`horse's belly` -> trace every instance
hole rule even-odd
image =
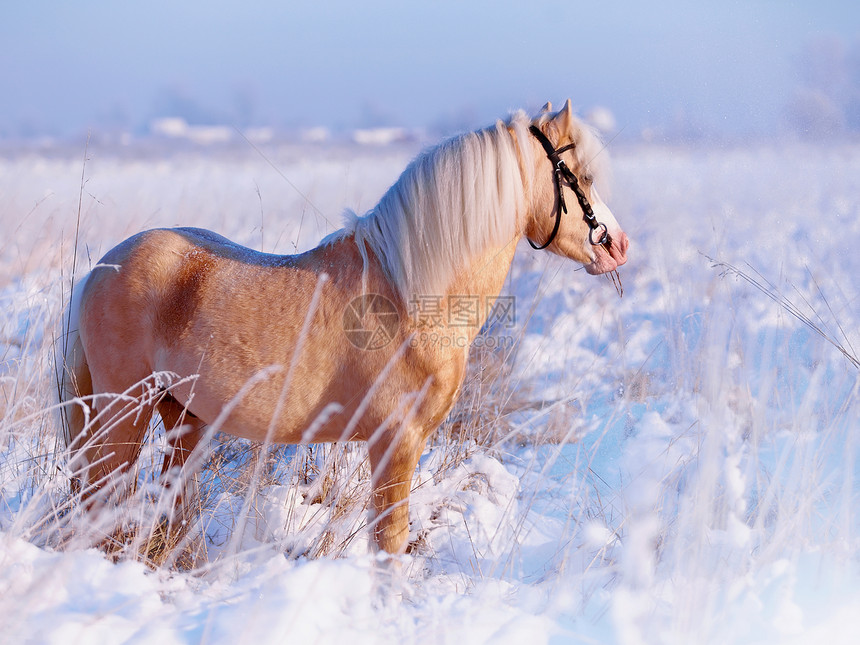
[[[189,367],[193,360],[182,360],[175,352],[160,360],[158,369],[186,376],[171,388],[171,394],[192,413],[207,424],[235,436],[255,441],[282,443],[322,442],[362,439],[364,423],[350,422],[361,399],[349,384],[340,382],[331,376],[315,372],[312,377],[300,368],[288,379],[286,366],[272,365],[250,370],[214,368],[197,358],[197,371]]]

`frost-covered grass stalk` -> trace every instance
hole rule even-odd
[[[633,241],[620,301],[610,283],[547,256],[521,248],[507,290],[516,299],[516,324],[487,332],[515,340],[473,350],[463,394],[418,465],[411,502],[411,540],[394,604],[379,581],[392,575],[368,554],[369,472],[364,445],[270,446],[215,435],[194,487],[197,495],[183,531],[166,536],[160,519],[172,500],[156,481],[165,441],[156,419],[144,449],[133,495],[96,522],[85,518],[69,484],[54,395],[53,343],[69,281],[78,198],[81,218],[77,270],[83,271],[129,233],[156,225],[188,224],[208,227],[253,246],[266,230],[266,251],[288,252],[309,247],[331,228],[318,214],[370,206],[404,166],[412,150],[270,150],[270,158],[304,192],[302,198],[254,154],[173,152],[142,159],[92,148],[82,186],[80,157],[25,155],[0,160],[1,226],[15,234],[0,241],[0,613],[8,634],[25,639],[134,637],[185,642],[231,642],[238,638],[281,643],[285,638],[436,641],[535,641],[649,643],[801,642],[808,635],[834,642],[855,630],[860,597],[858,458],[860,407],[858,257],[853,251],[860,239],[860,149],[790,145],[736,149],[636,148],[617,152],[613,209]],[[114,563],[85,547],[98,531],[112,533]]]

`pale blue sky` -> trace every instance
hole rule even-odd
[[[73,1],[5,2],[0,14],[0,136],[18,132],[71,134],[116,125],[140,129],[152,118],[180,108],[202,120],[287,127],[320,125],[343,127],[387,123],[411,126],[480,125],[517,107],[537,107],[548,99],[558,102],[569,96],[580,109],[603,104],[614,112],[620,125],[638,133],[643,127],[688,121],[709,130],[731,133],[768,133],[778,128],[789,96],[798,83],[796,69],[806,43],[822,34],[843,39],[848,46],[860,42],[860,4],[854,0],[793,2],[770,0],[642,3],[635,0],[577,2],[424,0],[420,2],[333,0],[322,2],[194,0],[154,0],[131,3],[113,0]]]

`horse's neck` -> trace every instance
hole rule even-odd
[[[486,321],[488,311],[502,289],[512,262],[520,236],[518,235],[501,247],[491,247],[474,258],[470,264],[460,271],[448,287],[446,297],[449,307],[452,300],[467,298],[476,299],[480,303],[477,329],[475,334]]]

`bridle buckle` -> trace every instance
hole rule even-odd
[[[592,246],[608,245],[611,239],[609,235],[607,226],[601,222],[597,222],[597,226],[593,228],[590,228],[589,235],[589,241]],[[597,241],[595,241],[594,236],[595,232],[601,230],[603,231]]]

